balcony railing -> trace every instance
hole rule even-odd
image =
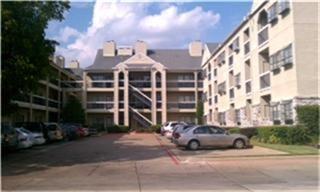
[[[90,109],[112,109],[113,107],[113,102],[111,101],[91,101],[87,102],[87,108]]]
[[[96,81],[92,81],[88,83],[88,87],[91,88],[113,88],[114,82],[113,80],[94,80]]]
[[[130,84],[135,87],[142,88],[150,88],[151,86],[151,81],[145,80],[130,80]]]
[[[268,27],[265,27],[265,28],[261,30],[258,34],[258,45],[260,45],[264,43],[268,40]]]
[[[55,108],[59,108],[59,102],[55,100],[50,100],[52,99],[48,100],[49,104],[48,102],[49,107]]]
[[[167,87],[172,88],[191,88],[195,87],[195,80],[167,80]]]
[[[50,79],[49,82],[54,85],[57,86],[59,86],[59,80],[57,79]]]
[[[64,88],[82,88],[83,82],[81,81],[61,81],[61,87]]]
[[[41,96],[33,95],[32,99],[32,103],[35,104],[39,105],[46,106],[46,98]]]
[[[196,106],[196,102],[194,101],[186,101],[184,102],[168,102],[167,104],[167,108],[170,109],[194,109]]]

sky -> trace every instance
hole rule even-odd
[[[161,3],[157,2],[132,2],[128,3],[118,2],[97,1],[93,2],[71,2],[69,11],[64,13],[65,19],[61,22],[55,21],[51,21],[46,31],[46,37],[55,40],[60,43],[56,48],[56,55],[63,55],[66,59],[66,66],[72,60],[78,60],[82,68],[88,67],[92,64],[98,49],[101,49],[104,43],[109,40],[114,40],[117,45],[130,46],[137,40],[142,40],[146,42],[149,48],[186,48],[191,41],[200,40],[203,42],[223,42],[226,38],[240,23],[243,19],[250,11],[252,3],[247,1],[241,2],[222,1],[206,2],[165,2]]]

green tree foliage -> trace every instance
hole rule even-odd
[[[196,112],[197,124],[201,125],[202,123],[203,125],[203,114],[204,116],[203,102],[199,101],[198,102]]]
[[[64,122],[69,123],[79,123],[83,124],[85,121],[85,112],[80,101],[75,97],[70,97],[68,100],[68,101],[64,107],[62,113],[62,118]]]
[[[52,20],[57,20],[61,21],[64,18],[63,13],[70,8],[69,2],[63,1],[25,1],[7,2],[1,1],[1,18],[2,42],[1,46],[2,68],[1,74],[2,82],[2,114],[7,115],[14,111],[15,107],[9,102],[13,99],[21,97],[24,93],[28,93],[35,90],[37,87],[39,80],[44,78],[48,75],[49,63],[50,62],[49,57],[53,55],[56,42],[45,38],[45,30],[48,26],[48,22]]]
[[[298,120],[299,124],[303,125],[309,130],[312,135],[319,135],[319,105],[307,105],[305,106],[298,106],[297,108],[297,112]]]

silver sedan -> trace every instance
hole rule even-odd
[[[219,127],[206,125],[199,126],[195,126],[188,129],[182,132],[173,135],[173,142],[178,146],[182,146],[192,150],[196,150],[201,147],[233,147],[239,149],[243,148],[250,145],[249,139],[245,135],[237,134],[229,134],[229,132]]]

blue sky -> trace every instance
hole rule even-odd
[[[204,42],[221,42],[239,25],[242,20],[249,12],[251,8],[251,2],[218,2],[160,3],[111,3],[98,1],[100,2],[72,2],[70,10],[65,13],[65,20],[61,22],[52,21],[46,31],[48,38],[57,40],[60,44],[56,49],[56,54],[60,54],[66,57],[67,62],[74,59],[79,60],[81,66],[86,67],[92,64],[97,49],[101,48],[104,42],[108,40],[115,40],[118,45],[132,45],[135,40],[145,40],[150,48],[185,48],[191,40],[200,40]]]

